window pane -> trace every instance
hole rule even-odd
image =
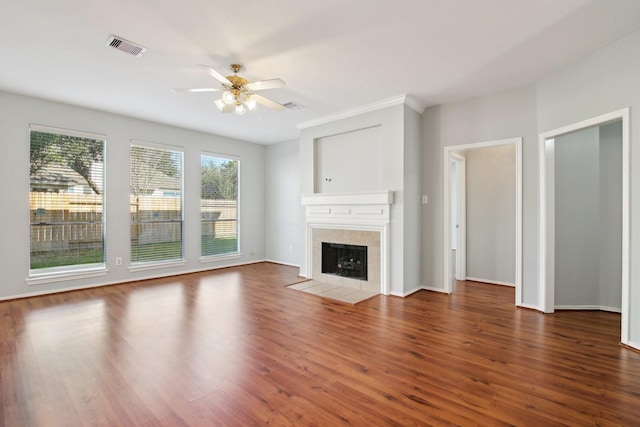
[[[234,160],[207,155],[201,155],[201,256],[213,256],[238,252],[238,208],[237,204],[238,198],[238,161]]]
[[[45,271],[41,269],[70,266],[74,268],[104,262],[103,188],[104,178],[103,162],[104,154],[104,140],[73,136],[51,131],[49,132],[31,129],[30,137],[30,270]]]
[[[132,145],[131,149],[130,168],[131,255],[132,263],[156,262],[183,259],[182,175],[182,152]]]

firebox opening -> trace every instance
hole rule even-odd
[[[367,246],[350,245],[322,242],[322,273],[331,274],[366,281],[368,272],[367,263]]]

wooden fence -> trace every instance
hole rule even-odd
[[[100,247],[102,244],[104,231],[102,222],[103,214],[102,198],[100,196],[63,193],[35,193],[30,193],[31,247],[32,252]],[[175,197],[149,196],[131,197],[130,210],[131,232],[132,240],[139,244],[179,241],[182,235],[182,219],[180,199]],[[201,203],[202,233],[207,236],[235,236],[236,228],[237,202],[227,200],[211,200],[203,199]]]

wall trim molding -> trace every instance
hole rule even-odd
[[[341,120],[370,112],[379,110],[393,106],[404,104],[411,108],[419,114],[423,113],[425,106],[412,96],[407,94],[403,94],[394,97],[357,107],[327,116],[314,119],[297,124],[296,127],[300,130],[309,128]]]

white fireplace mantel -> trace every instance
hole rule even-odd
[[[314,228],[324,228],[353,230],[374,231],[380,233],[380,279],[381,287],[380,292],[385,295],[389,294],[390,282],[390,255],[389,251],[390,245],[389,238],[390,212],[393,201],[393,191],[381,191],[377,192],[343,193],[336,194],[319,193],[302,196],[302,204],[305,208],[306,230],[306,261],[307,271],[304,276],[312,278],[313,253],[312,237]]]
[[[306,206],[329,205],[389,205],[393,203],[393,191],[378,191],[380,192],[338,193],[331,194],[325,193],[319,193],[306,195],[302,195],[302,205]]]

